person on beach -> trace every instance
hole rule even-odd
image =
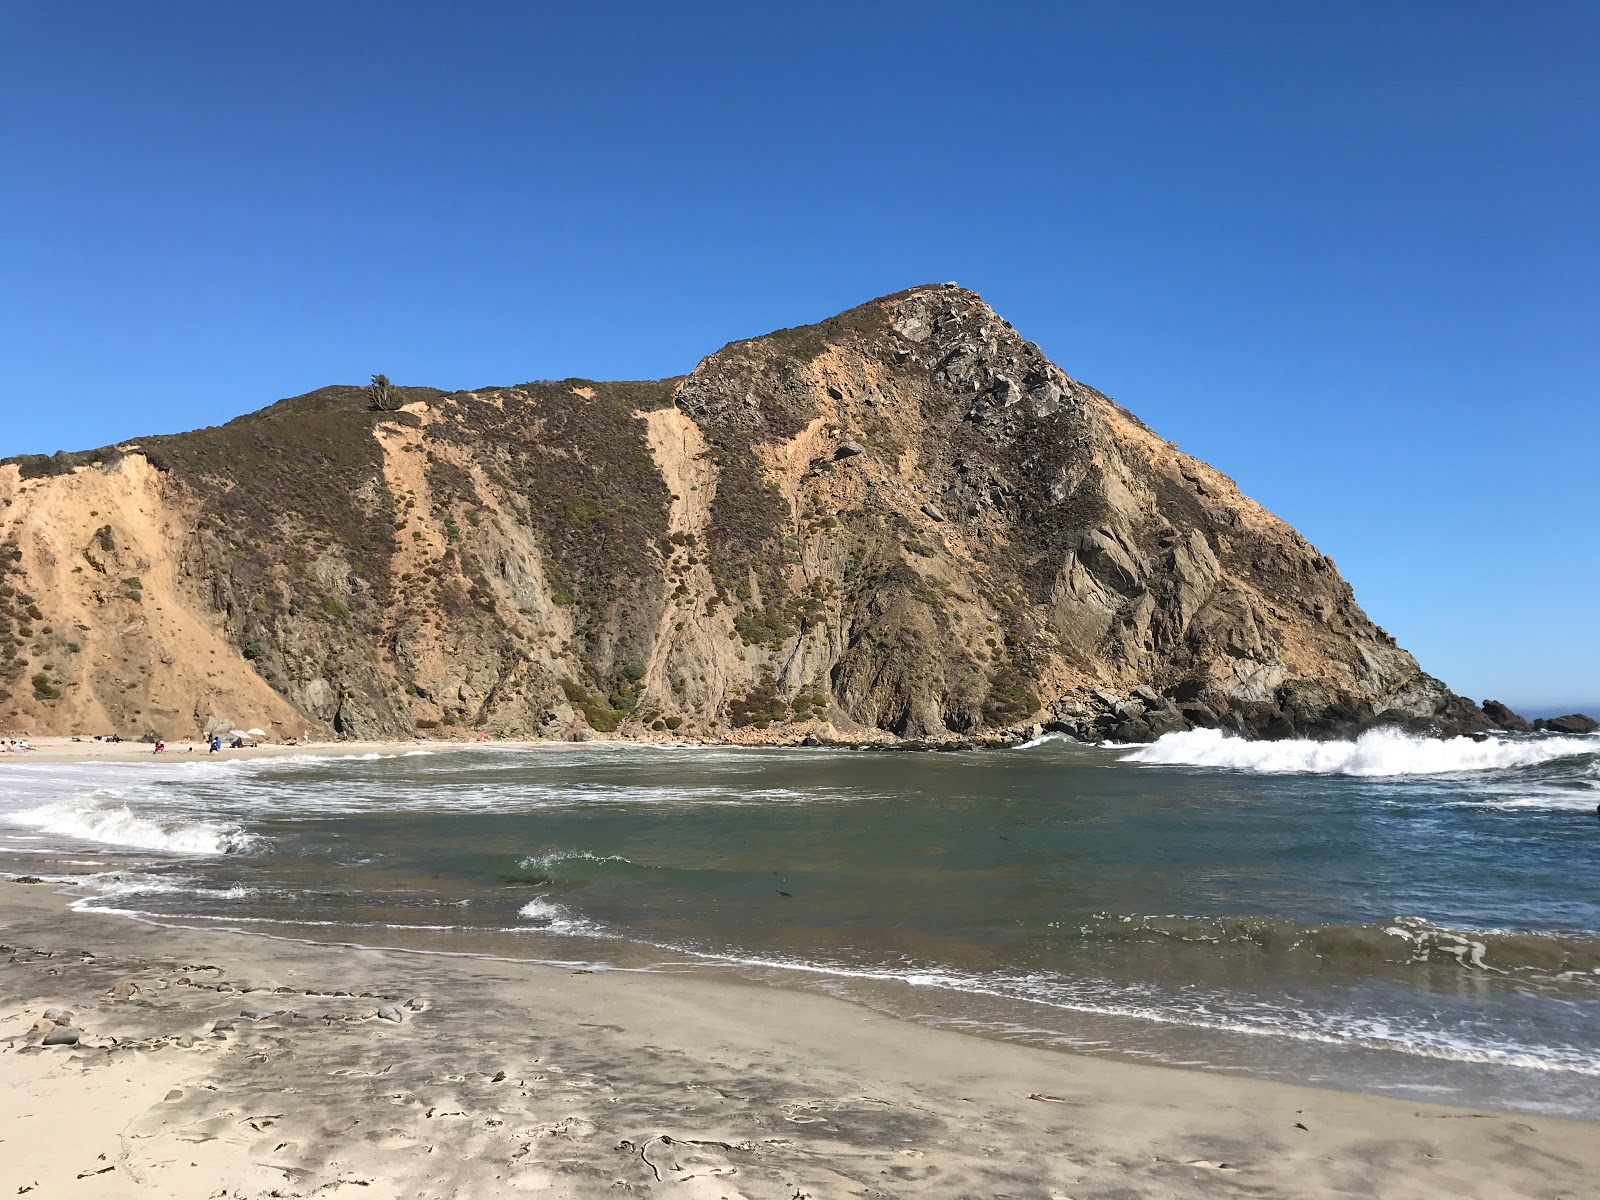
[[[154,754],[158,754],[164,752],[166,748],[164,741],[158,740],[154,745],[152,752]]]

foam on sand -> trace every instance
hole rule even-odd
[[[526,931],[595,938],[614,938],[615,935],[571,913],[568,909],[541,896],[536,896],[521,906],[517,915],[524,920],[536,923],[527,927]],[[525,930],[514,927],[506,932],[521,932]]]
[[[1419,736],[1392,729],[1372,729],[1353,741],[1314,741],[1310,740],[1254,741],[1205,728],[1169,734],[1126,755],[1122,761],[1148,765],[1184,765],[1275,774],[1316,774],[1362,776],[1402,776],[1435,775],[1515,769],[1577,756],[1600,755],[1600,739],[1592,737],[1490,738],[1481,742],[1465,737],[1444,739]]]

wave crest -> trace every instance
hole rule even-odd
[[[627,863],[631,861],[620,855],[599,855],[586,851],[551,851],[540,854],[526,856],[519,860],[518,867],[523,870],[547,872],[566,862],[581,862],[604,863],[612,862]]]
[[[66,799],[7,815],[9,822],[84,841],[113,846],[187,855],[216,855],[243,852],[258,840],[237,826],[197,819],[177,818],[158,820],[136,814],[119,796],[87,795]]]
[[[1600,739],[1589,737],[1491,738],[1481,741],[1463,737],[1445,739],[1420,736],[1393,729],[1372,729],[1353,741],[1315,741],[1304,739],[1254,741],[1207,728],[1168,734],[1127,754],[1122,761],[1148,765],[1194,766],[1275,774],[1318,774],[1360,776],[1404,776],[1452,774],[1522,768],[1566,758],[1600,754]]]

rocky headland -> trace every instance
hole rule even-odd
[[[1449,736],[1527,727],[1503,704],[1474,704],[1431,676],[1362,610],[1332,561],[1207,464],[1184,454],[1102,393],[1069,377],[970,290],[941,284],[883,297],[817,324],[729,344],[680,378],[649,382],[547,381],[455,392],[335,386],[283,401],[217,428],[0,463],[0,731],[181,736],[230,724],[318,736],[698,739],[951,744],[1060,732],[1086,739],[1148,740],[1170,731],[1213,726],[1256,737],[1349,736],[1382,724]]]

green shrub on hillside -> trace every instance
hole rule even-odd
[[[396,411],[402,406],[403,399],[384,374],[373,374],[367,393],[371,410],[385,412]]]

